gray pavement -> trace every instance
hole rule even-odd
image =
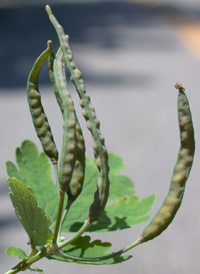
[[[157,274],[196,274],[200,273],[199,257],[200,253],[200,215],[199,182],[200,151],[198,143],[200,139],[199,107],[200,97],[199,89],[200,83],[200,63],[193,53],[189,52],[176,38],[176,27],[172,23],[168,15],[175,12],[186,18],[199,19],[200,11],[196,0],[189,6],[185,5],[189,1],[176,1],[176,7],[165,11],[158,6],[154,8],[132,2],[118,1],[94,1],[96,3],[52,5],[52,9],[70,37],[70,44],[77,65],[82,72],[86,87],[101,123],[101,131],[105,138],[108,151],[118,153],[124,160],[126,166],[122,173],[130,177],[135,183],[136,194],[142,198],[157,192],[157,197],[151,215],[155,214],[162,203],[167,192],[179,147],[179,137],[177,117],[177,92],[173,85],[180,80],[186,88],[192,112],[197,144],[195,160],[187,186],[182,205],[174,221],[164,233],[154,240],[139,246],[127,253],[133,255],[132,259],[123,264],[111,266],[83,266],[43,260],[32,266],[44,269],[44,273],[99,273],[108,272],[112,273]],[[34,132],[26,100],[26,80],[28,72],[37,56],[45,48],[47,39],[52,39],[56,48],[58,44],[56,36],[41,5],[30,10],[25,8],[1,10],[1,31],[0,54],[1,58],[0,115],[0,168],[1,172],[0,177],[0,272],[2,273],[16,264],[19,260],[4,254],[6,248],[11,245],[19,247],[28,252],[27,237],[15,216],[7,193],[5,160],[15,160],[14,152],[24,139],[29,139],[35,142],[41,152],[41,146]],[[41,74],[41,92],[45,110],[49,119],[59,150],[61,146],[62,132],[62,120],[48,81],[47,73],[44,69]],[[118,250],[136,239],[146,225],[145,223],[123,231],[101,235],[91,234],[92,239],[99,238],[113,243],[112,251]],[[73,86],[69,84],[79,115],[86,140],[87,155],[92,157],[92,138],[84,127],[84,123]],[[166,5],[171,5],[172,1],[165,1]]]

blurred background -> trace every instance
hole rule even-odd
[[[126,166],[121,173],[134,180],[136,193],[141,198],[157,193],[155,204],[150,214],[154,215],[162,204],[168,190],[179,147],[179,133],[177,115],[177,90],[173,87],[177,81],[182,82],[190,101],[197,145],[194,164],[187,185],[182,205],[173,222],[164,233],[154,240],[139,246],[128,252],[134,257],[121,265],[107,266],[92,266],[61,263],[43,259],[32,266],[43,269],[44,273],[89,273],[102,273],[106,271],[111,273],[160,274],[190,274],[200,274],[199,258],[200,254],[200,210],[199,185],[200,149],[198,143],[200,139],[200,95],[199,91],[200,81],[200,11],[199,0],[159,0],[117,1],[51,0],[47,2],[43,0],[0,0],[0,172],[0,273],[5,272],[18,263],[18,259],[5,255],[5,249],[11,245],[21,248],[28,252],[27,237],[14,213],[8,194],[6,179],[5,160],[15,161],[15,148],[21,145],[23,140],[30,139],[37,144],[39,151],[42,150],[33,127],[26,99],[26,86],[27,78],[35,60],[46,47],[47,40],[53,40],[54,52],[58,47],[58,39],[45,11],[45,5],[50,4],[54,14],[69,36],[69,41],[77,67],[81,70],[87,91],[90,96],[101,124],[101,132],[105,138],[108,151],[117,153],[123,158]],[[40,91],[42,95],[42,101],[52,129],[59,151],[62,143],[62,118],[54,98],[53,92],[48,79],[47,66],[40,73]],[[118,250],[134,241],[140,234],[147,223],[119,232],[104,234],[91,234],[92,239],[99,239],[113,243],[112,251]],[[69,86],[85,136],[88,156],[92,157],[92,138],[85,128],[78,102],[78,96],[69,80]]]

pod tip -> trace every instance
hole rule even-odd
[[[45,8],[48,14],[48,15],[52,14],[52,13],[51,9],[49,5],[46,5]]]
[[[52,48],[52,41],[50,40],[47,41],[47,45],[51,50]]]
[[[185,91],[185,89],[182,84],[183,83],[178,82],[175,84],[175,88],[180,90],[178,91],[180,92],[183,91],[181,92]]]

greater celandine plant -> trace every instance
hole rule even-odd
[[[47,5],[46,10],[59,38],[60,46],[56,54],[53,53],[52,41],[47,41],[47,48],[37,59],[28,77],[27,90],[27,97],[32,119],[37,135],[41,142],[44,153],[38,154],[37,148],[31,141],[27,140],[22,143],[21,148],[16,148],[16,160],[18,168],[11,162],[6,162],[8,177],[9,193],[16,215],[23,226],[29,238],[30,251],[28,255],[19,248],[11,246],[6,250],[6,254],[19,257],[21,261],[6,273],[14,274],[31,268],[32,264],[45,257],[51,260],[55,260],[83,264],[114,264],[123,262],[131,258],[131,256],[122,256],[122,254],[142,243],[151,240],[161,234],[172,221],[181,204],[186,183],[192,166],[195,148],[194,133],[191,114],[188,101],[181,83],[176,83],[175,87],[179,90],[178,97],[178,116],[180,132],[180,147],[170,186],[169,191],[161,207],[155,216],[136,241],[116,252],[110,253],[105,253],[111,247],[111,243],[98,240],[91,242],[89,236],[81,236],[85,231],[94,232],[103,232],[121,230],[146,221],[151,217],[146,214],[151,210],[154,200],[155,194],[140,200],[135,194],[133,182],[125,176],[117,174],[124,166],[122,159],[116,154],[108,154],[103,136],[100,131],[100,124],[89,96],[86,92],[81,73],[77,68],[73,60],[72,52],[68,43],[68,37],[52,13],[51,8]],[[40,70],[47,59],[49,75],[56,99],[63,116],[63,139],[62,150],[60,159],[49,123],[42,105],[38,84]],[[85,155],[85,144],[82,132],[70,93],[68,89],[65,73],[65,64],[68,69],[80,99],[80,104],[87,127],[91,133],[93,138],[94,161],[92,163]],[[52,183],[50,159],[55,171],[56,184]],[[65,239],[61,233],[75,232],[72,236]],[[43,273],[39,268],[31,269]],[[107,201],[112,202],[106,206]]]

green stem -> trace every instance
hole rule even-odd
[[[30,258],[37,254],[38,253],[38,249],[36,247],[32,247],[29,253],[28,257]]]
[[[26,271],[24,270],[29,269],[32,264],[46,256],[51,254],[53,253],[57,254],[58,253],[57,249],[59,248],[63,248],[63,247],[77,239],[79,237],[88,229],[91,224],[86,220],[84,224],[78,232],[73,236],[67,240],[56,245],[56,243],[55,239],[53,243],[48,246],[43,248],[41,252],[32,257],[22,261],[14,267],[8,271],[3,274],[13,274],[17,273],[21,271]],[[55,238],[55,234],[54,232],[54,237],[57,241],[57,235]],[[61,214],[59,214],[60,216],[61,218]],[[56,233],[56,228],[55,231]]]
[[[86,258],[73,256],[66,254],[61,250],[56,250],[56,252],[54,254],[58,256],[61,256],[67,259],[77,261],[86,261],[90,262],[101,261],[109,259],[120,255],[124,253],[138,245],[142,243],[141,242],[138,238],[135,242],[128,246],[118,251],[105,256],[97,257],[90,257]]]
[[[68,199],[66,207],[63,213],[62,220],[62,226],[64,222],[68,213],[71,206],[74,201],[73,201],[69,199]]]
[[[99,261],[106,260],[113,257],[118,256],[133,248],[141,243],[142,242],[138,239],[133,243],[125,248],[111,254],[104,256],[100,257],[88,258],[81,258],[65,254],[65,253],[60,250],[53,250],[53,245],[48,245],[50,246],[44,248],[41,252],[30,258],[25,261],[22,261],[14,267],[8,271],[3,274],[14,274],[29,269],[32,264],[46,256],[52,254],[52,253],[66,258],[71,260],[80,261]],[[63,242],[58,244],[58,248],[62,248],[68,244],[75,240],[91,225],[86,221],[85,223],[79,231],[73,236],[69,239]]]
[[[31,265],[37,261],[50,254],[53,252],[53,248],[52,246],[48,246],[48,247],[43,248],[43,250],[34,256],[25,260],[24,260],[19,263],[14,267],[3,274],[13,274],[17,273],[21,271],[24,271],[30,268]]]
[[[59,240],[61,237],[61,230],[64,222],[66,218],[67,214],[69,211],[71,204],[72,206],[73,201],[69,200],[68,199],[66,207],[62,215],[61,225],[60,226],[58,236]]]
[[[121,254],[126,252],[138,245],[142,243],[140,239],[138,238],[137,240],[123,249],[122,250]]]
[[[26,271],[24,270],[29,269],[32,264],[46,256],[51,254],[54,253],[56,254],[58,252],[57,250],[58,248],[62,248],[68,244],[74,241],[79,237],[88,229],[91,224],[87,221],[86,220],[84,224],[81,228],[77,233],[67,240],[63,242],[56,244],[58,232],[59,230],[61,217],[62,215],[62,210],[60,215],[60,212],[61,206],[64,195],[61,195],[60,203],[59,205],[58,216],[55,230],[54,234],[54,238],[52,242],[52,244],[47,247],[43,247],[45,248],[38,254],[24,261],[22,261],[14,267],[8,271],[3,274],[13,274],[17,273],[21,271]],[[60,217],[60,221],[59,219]]]
[[[61,249],[67,245],[71,243],[80,237],[91,225],[91,223],[86,220],[85,222],[78,232],[76,232],[73,236],[66,240],[62,242],[58,243],[58,248]]]
[[[55,176],[57,189],[58,194],[58,198],[60,196],[59,193],[60,186],[59,183],[59,179],[58,166],[57,161],[54,165],[53,163]]]
[[[57,218],[56,223],[54,234],[54,236],[52,242],[53,245],[56,245],[59,231],[61,223],[62,214],[64,201],[65,195],[65,191],[63,191],[60,187],[59,192],[59,205]]]

